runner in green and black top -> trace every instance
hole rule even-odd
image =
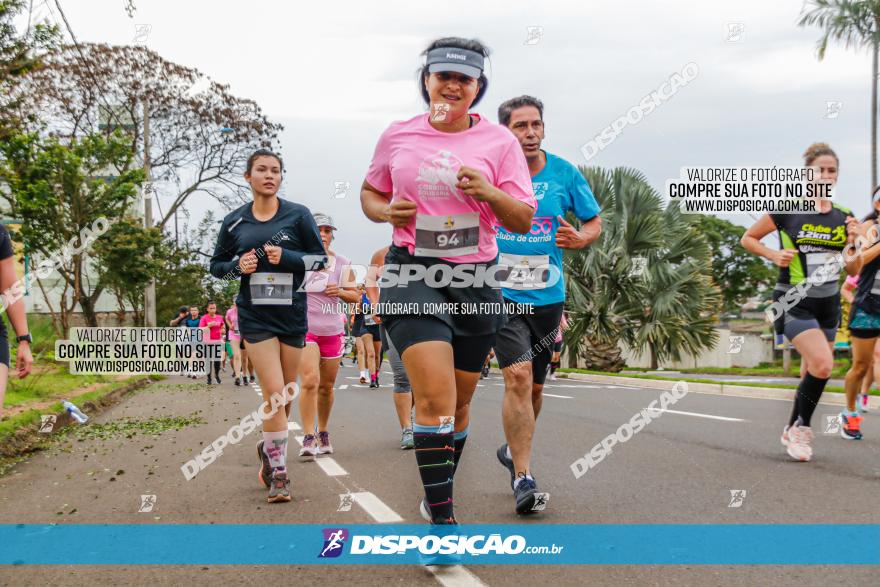
[[[240,333],[259,377],[264,399],[270,407],[273,394],[281,395],[286,385],[294,388],[307,329],[306,310],[306,293],[300,289],[306,271],[322,269],[328,260],[312,215],[306,207],[277,197],[283,169],[280,157],[270,151],[258,150],[248,160],[245,178],[251,186],[254,200],[227,215],[222,222],[210,268],[213,276],[219,278],[242,278],[236,301]],[[259,481],[270,488],[268,502],[291,501],[286,465],[289,403],[285,402],[285,411],[277,410],[263,421],[263,440],[257,446],[261,464]]]
[[[851,335],[852,365],[845,378],[846,408],[839,414],[840,434],[844,439],[857,440],[862,438],[861,426],[862,418],[856,405],[857,396],[863,380],[873,366],[875,372],[880,368],[880,364],[874,361],[875,348],[880,332],[880,247],[880,186],[874,192],[872,199],[874,210],[859,227],[859,232],[862,238],[856,240],[860,245],[862,266],[850,313],[849,326]]]
[[[784,429],[781,440],[789,455],[796,460],[807,461],[812,457],[810,420],[832,371],[833,363],[833,343],[840,320],[839,272],[844,259],[847,273],[854,274],[859,270],[860,258],[852,253],[851,245],[857,228],[857,221],[850,212],[827,199],[817,200],[818,214],[780,214],[764,215],[746,231],[740,242],[748,251],[767,258],[780,267],[780,276],[776,288],[781,295],[772,308],[784,308],[783,320],[785,336],[794,344],[806,366],[806,371],[799,385],[788,425]],[[820,168],[820,180],[835,183],[837,178],[838,158],[827,145],[819,143],[811,146],[804,155],[806,167]],[[774,250],[760,243],[761,239],[775,230],[779,233],[781,250]],[[850,254],[842,256],[846,249]]]

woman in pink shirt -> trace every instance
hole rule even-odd
[[[206,343],[214,344],[218,345],[222,344],[222,329],[224,322],[224,318],[217,314],[217,307],[215,302],[209,301],[207,305],[207,314],[203,315],[200,320],[199,327],[206,332],[204,339]],[[221,362],[219,359],[212,361],[217,385],[221,383],[219,374]],[[207,368],[207,384],[212,384],[211,368]]]
[[[300,456],[311,459],[320,454],[329,454],[334,452],[329,438],[328,423],[334,399],[334,386],[344,348],[344,304],[357,301],[359,297],[353,273],[348,259],[332,251],[330,247],[336,229],[330,216],[320,213],[313,213],[329,262],[321,271],[307,272],[302,286],[307,293],[307,307],[308,329],[299,370],[301,389],[299,405],[304,435]]]
[[[426,494],[420,509],[424,518],[436,524],[455,524],[452,496],[453,476],[468,433],[470,400],[480,376],[480,370],[504,318],[500,289],[485,285],[484,278],[497,263],[496,225],[521,235],[529,231],[536,204],[527,163],[516,138],[508,130],[470,112],[488,90],[483,65],[490,52],[480,41],[447,37],[432,42],[424,52],[425,60],[419,79],[419,91],[429,111],[407,120],[392,123],[379,139],[361,193],[362,208],[369,219],[393,225],[393,242],[385,259],[379,302],[388,306],[379,314],[411,380],[417,417],[413,427],[416,458]]]

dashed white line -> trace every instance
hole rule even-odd
[[[297,430],[301,430],[300,426],[297,422],[293,421],[289,421],[288,424],[288,430],[292,430],[296,431]]]
[[[335,460],[329,457],[317,457],[316,461],[320,468],[329,476],[344,476],[348,474]]]
[[[445,587],[466,587],[483,586],[487,585],[464,567],[460,565],[453,565],[451,566],[426,566],[426,569],[433,574],[436,580]]]
[[[558,395],[547,393],[546,392],[541,395],[548,397],[560,398],[567,399],[572,399],[572,396]]]
[[[369,515],[378,523],[391,523],[404,521],[402,517],[395,512],[371,492],[358,492],[352,494],[352,500],[356,503]]]
[[[696,417],[726,421],[740,422],[745,421],[742,419],[711,415],[691,412],[666,409],[652,408],[646,408],[653,412],[663,412]]]
[[[349,387],[348,384],[343,384],[339,386],[339,389],[342,390],[347,389]]]

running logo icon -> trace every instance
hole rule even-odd
[[[537,512],[544,511],[549,500],[550,494],[545,492],[538,492],[534,494],[534,503],[531,509],[532,512]]]
[[[838,118],[842,107],[842,102],[838,101],[826,101],[826,112],[823,118],[828,119],[834,119]]]
[[[335,199],[341,199],[345,198],[350,187],[350,182],[346,181],[334,181],[334,193],[332,197]]]
[[[340,528],[334,529],[325,529],[322,530],[324,536],[323,549],[317,558],[333,558],[338,557],[342,554],[344,547],[344,543],[349,535],[348,530]]]
[[[823,428],[823,433],[831,435],[840,433],[840,422],[839,418],[837,414],[830,415],[824,415],[825,424]]]
[[[351,510],[353,501],[352,500],[352,496],[350,493],[340,494],[340,504],[336,511],[340,512],[347,512]]]
[[[747,490],[739,490],[735,489],[730,491],[730,500],[728,506],[730,508],[740,508],[742,505],[747,494]]]
[[[41,424],[39,430],[40,433],[51,433],[54,429],[56,421],[56,415],[41,415]]]
[[[138,510],[138,513],[148,513],[152,512],[157,500],[156,495],[141,495],[141,503]]]
[[[549,188],[549,182],[533,182],[533,190],[536,200],[540,201],[545,197],[546,193]]]
[[[744,343],[745,337],[742,335],[729,335],[729,343],[728,354],[739,354],[741,351]]]

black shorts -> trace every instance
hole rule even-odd
[[[239,348],[242,350],[246,350],[245,343],[244,339],[242,337],[239,341]]]
[[[0,332],[0,363],[5,364],[9,369],[10,365],[10,350],[7,332],[3,328]]]
[[[560,303],[543,306],[530,306],[534,310],[532,314],[518,312],[508,313],[507,322],[500,330],[494,347],[500,368],[504,369],[518,363],[531,362],[533,383],[543,384],[547,374],[547,368],[550,363],[555,345],[555,340],[561,320],[564,304]],[[522,308],[522,306],[515,306],[512,302],[505,300],[507,309]]]
[[[401,316],[385,326],[386,333],[401,357],[407,348],[417,343],[431,341],[441,341],[451,344],[453,351],[455,369],[473,373],[481,372],[486,357],[495,343],[496,335],[492,334],[469,336],[455,336],[451,327],[443,321],[432,316],[417,317],[413,316]]]
[[[241,333],[243,343],[245,341],[250,344],[256,344],[274,338],[278,338],[281,343],[296,348],[304,348],[305,344],[305,335],[280,335],[276,333],[265,331],[260,332],[248,333]]]
[[[840,293],[834,295],[820,298],[805,298],[791,308],[785,310],[783,318],[784,324],[784,334],[789,341],[793,341],[795,337],[805,331],[812,329],[821,329],[829,342],[834,341],[841,321]]]
[[[777,318],[773,321],[774,333],[777,335],[784,335],[784,313]],[[777,303],[785,294],[785,292],[774,289],[771,295],[771,299],[773,303]]]
[[[373,342],[381,342],[381,338],[380,327],[376,324],[371,325],[365,325],[361,333],[361,337],[366,334],[370,334],[373,338]]]
[[[423,279],[410,279],[405,285],[380,285],[380,301],[385,308],[398,307],[402,313],[387,313],[380,316],[387,328],[398,319],[440,320],[448,326],[455,337],[463,336],[467,337],[497,334],[505,320],[501,290],[488,286],[456,287],[455,282],[440,286],[428,283]],[[458,264],[436,258],[420,257],[410,254],[407,248],[392,245],[384,260],[387,271],[388,266],[422,265],[429,269],[441,265],[448,265],[454,272]],[[492,262],[469,264],[475,273],[489,268],[496,263]],[[478,312],[453,312],[454,307],[480,308]],[[393,341],[401,355],[403,350],[395,337]],[[433,308],[450,308],[449,312],[440,311]]]

